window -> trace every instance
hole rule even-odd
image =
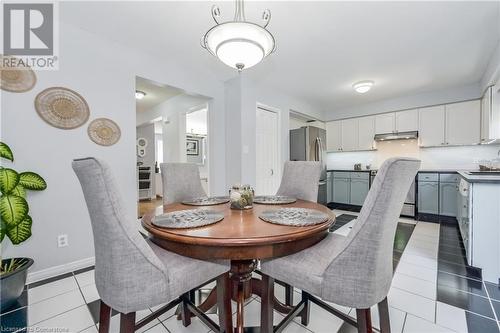
[[[159,164],[164,162],[163,157],[163,139],[162,134],[156,134],[155,137],[156,145],[155,143],[156,153],[156,160],[158,164],[159,166]]]

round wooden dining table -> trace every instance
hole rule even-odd
[[[152,222],[153,217],[164,213],[196,208],[191,206],[180,203],[166,204],[144,215],[142,219],[142,225],[149,232],[151,240],[159,246],[167,250],[185,256],[205,260],[228,259],[231,267],[229,272],[231,293],[233,299],[237,304],[236,327],[235,332],[240,333],[244,332],[243,310],[245,300],[253,294],[260,296],[262,291],[261,280],[252,277],[259,259],[266,259],[289,255],[307,248],[319,242],[328,234],[328,230],[335,220],[335,216],[330,209],[314,202],[298,200],[294,203],[283,205],[268,205],[254,204],[252,209],[242,210],[231,209],[229,203],[220,205],[202,206],[224,213],[224,219],[217,223],[202,227],[182,229],[156,227]],[[263,211],[281,207],[293,207],[314,209],[328,214],[329,219],[321,223],[308,226],[290,226],[275,224],[263,221],[258,217]],[[274,304],[274,309],[285,314],[289,311],[289,307],[275,299]],[[215,304],[214,298],[209,297],[205,306],[207,310]]]

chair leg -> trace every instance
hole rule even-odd
[[[274,279],[264,274],[262,276],[262,285],[261,308],[261,325],[260,332],[273,332],[273,314],[274,292]]]
[[[287,284],[285,284],[285,304],[289,306],[293,306],[293,295],[294,293],[293,288],[291,285]]]
[[[189,300],[189,293],[187,293],[181,296],[182,300],[181,305],[180,303],[181,318],[183,326],[187,327],[188,326],[191,324],[191,313],[187,305],[187,301]]]
[[[371,312],[369,308],[367,309],[356,309],[357,322],[358,328],[358,333],[372,333]]]
[[[219,321],[220,333],[233,333],[232,319],[231,296],[231,283],[229,273],[225,273],[217,278],[217,301]]]
[[[309,324],[310,318],[310,302],[308,297],[306,293],[302,291],[302,300],[304,303],[304,307],[300,313],[301,321],[302,325],[306,326]]]
[[[379,315],[380,323],[380,327],[381,333],[389,333],[391,332],[390,323],[389,311],[387,298],[385,298],[380,302],[378,304]]]
[[[135,321],[136,315],[135,311],[127,314],[121,314],[120,323],[120,333],[131,333],[135,332]]]
[[[111,314],[111,308],[101,300],[100,303],[99,327],[99,333],[109,333],[110,322]]]

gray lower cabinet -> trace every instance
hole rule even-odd
[[[333,201],[333,176],[331,172],[327,172],[327,203],[329,203]]]
[[[432,214],[439,215],[439,182],[435,181],[418,181],[418,212],[421,213]]]
[[[349,204],[350,198],[350,179],[348,178],[335,178],[334,176],[333,181],[333,202],[337,203],[348,204]]]
[[[369,189],[369,181],[366,179],[351,179],[350,190],[350,204],[355,205],[362,206],[368,193]]]
[[[440,182],[439,187],[439,214],[441,215],[455,217],[457,216],[457,203],[458,187],[457,183]]]

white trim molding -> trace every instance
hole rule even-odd
[[[91,257],[60,265],[37,271],[28,273],[27,280],[27,284],[33,283],[60,275],[75,271],[76,270],[86,268],[91,266],[95,264],[95,257]]]

